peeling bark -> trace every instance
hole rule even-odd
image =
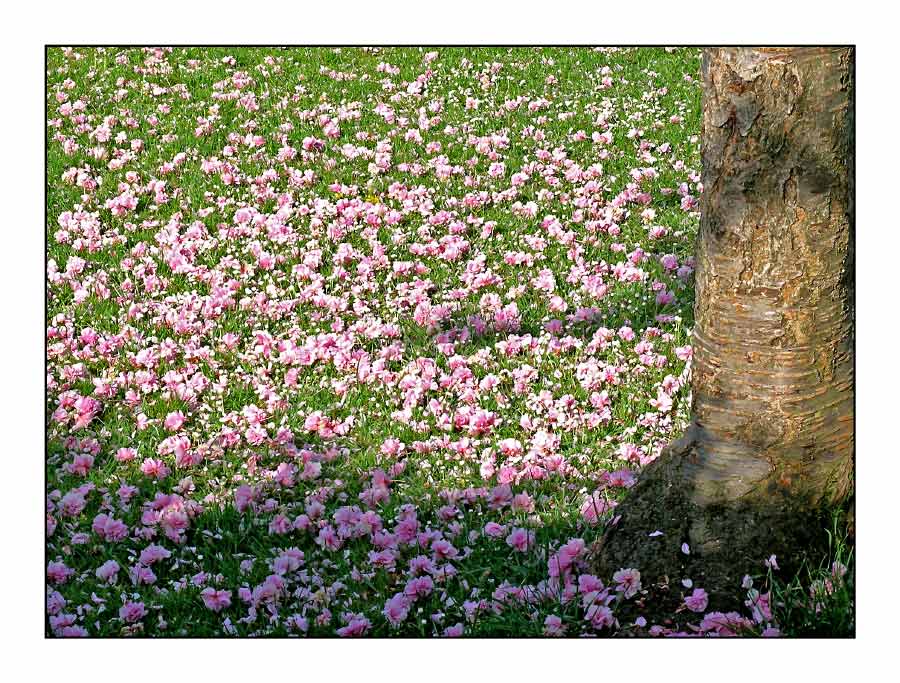
[[[772,552],[792,555],[808,544],[827,510],[852,496],[854,434],[853,207],[853,49],[809,48],[707,48],[702,65],[704,84],[702,147],[704,188],[697,250],[695,325],[693,332],[692,423],[684,439],[667,449],[645,472],[623,507],[620,523],[610,530],[595,550],[604,570],[635,565],[651,580],[693,567],[734,593],[742,574]],[[647,535],[657,529],[670,532],[665,543],[648,542]],[[675,553],[683,541],[693,548],[689,561]]]

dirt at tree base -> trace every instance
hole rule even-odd
[[[774,554],[777,558],[779,576],[788,580],[799,572],[806,560],[816,565],[828,552],[828,529],[832,527],[834,508],[824,503],[805,501],[794,496],[773,494],[768,486],[764,495],[748,495],[736,501],[699,505],[694,501],[695,483],[693,477],[696,446],[687,439],[672,445],[654,462],[647,467],[625,501],[617,509],[617,521],[591,549],[591,566],[604,581],[621,568],[639,569],[646,596],[618,617],[622,623],[631,617],[643,616],[651,624],[665,625],[694,588],[703,588],[710,595],[707,611],[737,611],[746,615],[746,591],[740,587],[744,576],[760,577],[766,573],[765,560]],[[699,621],[702,615],[687,613],[680,622]],[[692,588],[683,587],[682,579],[691,579]]]

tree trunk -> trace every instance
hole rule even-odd
[[[854,440],[853,72],[853,48],[802,48],[721,48],[705,50],[701,69],[704,83],[702,136],[703,190],[697,251],[695,322],[693,333],[692,421],[687,433],[647,469],[620,509],[621,517],[595,549],[601,571],[635,566],[648,582],[689,577],[719,598],[737,594],[743,573],[760,573],[762,559],[775,552],[783,568],[827,525],[826,512],[852,496]],[[681,543],[689,543],[691,555],[681,553]]]

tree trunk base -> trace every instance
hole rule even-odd
[[[744,575],[759,576],[766,572],[765,560],[773,554],[777,556],[780,577],[791,578],[807,559],[818,565],[828,548],[827,530],[831,528],[833,509],[824,503],[773,495],[747,496],[733,501],[709,503],[696,495],[699,445],[692,426],[683,438],[667,447],[659,458],[646,468],[624,502],[617,509],[619,519],[592,548],[592,567],[600,578],[607,578],[620,568],[634,568],[640,570],[643,587],[650,590],[641,612],[645,618],[670,618],[692,591],[682,585],[682,579],[691,579],[694,588],[704,588],[710,596],[707,611],[744,611],[745,591],[740,588]]]

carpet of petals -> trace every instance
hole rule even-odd
[[[744,614],[708,612],[704,587],[677,576],[684,603],[673,619],[651,624],[640,612],[648,594],[636,566],[605,576],[592,576],[585,557],[637,475],[685,425],[689,401],[693,250],[700,194],[698,49],[50,48],[47,60],[47,632],[59,636],[308,636],[778,635],[766,598],[745,581],[749,607]],[[651,535],[647,543],[681,542]]]

